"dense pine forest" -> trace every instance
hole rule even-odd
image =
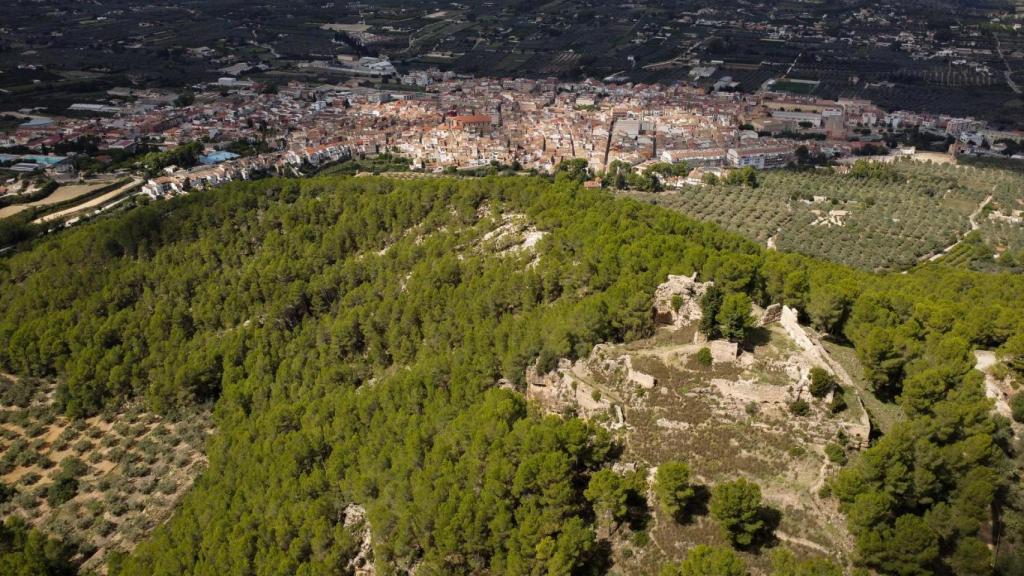
[[[907,274],[877,275],[793,254],[764,251],[752,242],[672,211],[591,190],[563,175],[551,179],[515,177],[410,180],[338,177],[241,183],[129,211],[47,238],[0,260],[0,371],[57,380],[56,402],[66,414],[79,419],[135,399],[164,414],[187,414],[195,405],[213,402],[217,431],[207,443],[209,465],[171,520],[131,554],[111,560],[111,574],[333,574],[353,571],[363,521],[373,530],[373,560],[379,574],[606,574],[608,554],[598,537],[595,494],[605,484],[620,447],[606,430],[573,417],[543,416],[519,394],[528,367],[552,368],[560,358],[580,358],[600,342],[632,340],[652,333],[651,295],[667,275],[696,273],[728,293],[743,293],[759,304],[787,303],[817,329],[854,346],[877,396],[902,411],[900,423],[850,462],[826,489],[845,514],[861,567],[885,574],[1020,574],[1024,569],[1024,508],[1018,451],[1008,419],[993,415],[974,364],[973,349],[999,349],[1009,370],[1024,371],[1024,276],[980,273],[933,264]],[[27,574],[66,572],[67,552],[14,522],[0,534],[0,567],[35,562]],[[523,215],[543,236],[532,251],[496,245],[488,234],[508,214]],[[666,574],[745,573],[725,551],[700,549]],[[786,561],[776,574],[832,574],[831,569]],[[734,567],[716,573],[716,561]]]

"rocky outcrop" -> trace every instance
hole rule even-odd
[[[538,373],[535,368],[530,368],[526,375],[526,398],[537,402],[549,412],[562,414],[572,412],[584,418],[588,418],[600,413],[607,414],[611,406],[610,401],[584,379],[577,375],[585,369],[581,361],[575,364],[563,358],[556,369],[544,374]]]
[[[589,356],[574,363],[562,358],[556,369],[544,374],[538,373],[535,368],[528,369],[526,376],[526,395],[529,400],[536,402],[548,412],[559,414],[572,413],[587,419],[597,416],[606,416],[609,428],[616,429],[625,425],[622,401],[619,397],[621,390],[617,391],[610,384],[625,384],[629,387],[644,390],[653,390],[657,384],[656,378],[635,368],[631,356],[614,353],[610,345],[602,344],[594,347]]]
[[[739,347],[738,343],[731,342],[724,340],[707,341],[705,345],[709,348],[714,363],[728,363],[735,362],[739,354]]]
[[[782,327],[794,342],[804,351],[810,353],[817,354],[816,346],[808,335],[805,329],[799,324],[798,313],[796,310],[788,306],[783,306],[780,315],[779,322]]]
[[[782,315],[783,308],[781,304],[776,303],[768,306],[762,315],[759,325],[763,327],[768,326],[777,322],[780,322]]]
[[[370,525],[366,515],[366,511],[364,507],[355,503],[347,505],[343,512],[344,519],[343,526],[350,531],[360,544],[359,549],[355,557],[349,560],[347,567],[349,572],[357,576],[372,576],[376,574],[373,559],[372,543]]]
[[[843,388],[850,390],[857,390],[854,380],[840,363],[835,361],[821,343],[817,335],[807,330],[799,323],[798,312],[789,306],[782,306],[779,315],[778,322],[788,335],[804,353],[807,359],[817,366],[824,368],[834,374]],[[848,436],[852,439],[855,445],[862,449],[868,446],[871,430],[870,418],[858,393],[855,397],[860,419],[855,423],[848,423],[845,428]],[[801,389],[806,386],[808,373],[805,366],[801,371],[799,378]],[[764,317],[768,315],[767,309]]]
[[[685,324],[695,322],[701,319],[700,299],[712,284],[711,282],[700,283],[696,281],[696,273],[692,276],[685,276],[669,275],[667,281],[657,287],[653,304],[655,321],[660,324],[680,327]],[[679,303],[678,307],[673,304],[674,300]]]
[[[626,377],[629,382],[644,389],[649,390],[654,388],[657,382],[654,376],[635,370],[632,363],[632,358],[627,355],[619,357],[615,362],[624,367],[626,371]],[[617,367],[612,367],[613,371]]]

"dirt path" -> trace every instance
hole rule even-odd
[[[834,552],[818,543],[802,538],[789,535],[780,530],[776,530],[775,535],[778,539],[792,544],[796,544],[816,551],[824,555],[829,556]]]
[[[81,204],[44,216],[33,221],[33,224],[39,224],[61,219],[67,216],[96,207],[101,206],[136,187],[141,185],[143,181],[134,177],[132,181],[108,193]]]
[[[1009,62],[1006,58],[1002,48],[1000,39],[997,33],[992,33],[995,40],[996,50],[1006,69],[1004,72],[1004,77],[1008,86],[1018,95],[1024,93],[1024,89],[1017,85],[1012,76],[1013,72],[1012,68]]]
[[[992,195],[988,195],[982,203],[968,217],[972,232],[978,230],[980,226],[977,221],[978,217],[987,205],[992,201],[993,197]],[[928,262],[933,262],[946,255],[962,243],[966,235],[963,236],[959,240],[938,253],[928,258]]]

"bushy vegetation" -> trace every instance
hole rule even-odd
[[[761,491],[757,484],[741,478],[735,481],[723,483],[715,487],[708,507],[712,516],[719,524],[725,537],[733,546],[742,548],[751,546],[756,539],[763,536],[766,525],[762,508]]]
[[[172,165],[184,168],[195,166],[198,162],[203,150],[203,144],[197,141],[192,141],[165,151],[151,152],[136,160],[135,163],[143,169],[147,175],[153,176],[164,168]]]
[[[844,571],[832,561],[826,558],[815,558],[800,560],[789,550],[785,548],[777,548],[771,552],[771,576],[842,576]]]
[[[823,398],[835,389],[836,385],[836,381],[834,376],[826,370],[820,367],[815,367],[810,370],[809,377],[810,380],[808,390],[814,398]]]
[[[23,518],[44,534],[60,538],[64,546],[71,549],[82,574],[100,568],[113,548],[131,547],[148,535],[156,524],[167,515],[204,466],[200,450],[210,425],[208,410],[192,411],[174,424],[142,411],[136,402],[123,412],[103,414],[105,419],[115,425],[107,430],[102,419],[70,421],[52,411],[53,383],[42,380],[0,377],[0,391],[13,393],[0,395],[0,413],[6,417],[0,423],[0,471],[9,474],[10,485],[0,484],[0,514]],[[13,421],[26,422],[27,427]]]
[[[682,462],[673,461],[664,463],[658,467],[655,479],[655,493],[660,507],[663,512],[673,518],[680,518],[696,494],[694,489],[690,482],[690,470],[686,463]]]
[[[384,172],[404,172],[410,170],[411,161],[406,158],[390,154],[381,154],[372,157],[364,158],[352,158],[328,165],[319,170],[318,174],[325,176],[332,175],[353,175],[359,172],[378,174]]]
[[[906,417],[842,471],[830,486],[848,517],[862,563],[883,573],[971,572],[983,556],[977,543],[990,521],[1001,527],[1024,523],[1024,500],[1012,487],[1018,476],[973,366],[972,349],[1001,347],[1022,331],[1024,278],[934,267],[902,275],[873,275],[791,254],[764,252],[748,241],[670,212],[583,189],[575,183],[587,175],[568,168],[555,182],[526,178],[397,182],[371,178],[241,183],[96,221],[1,261],[0,276],[0,368],[22,374],[61,377],[60,403],[69,414],[86,415],[137,396],[164,412],[216,397],[218,433],[209,444],[210,468],[175,516],[114,573],[340,572],[359,547],[344,521],[348,504],[364,505],[373,533],[375,562],[383,569],[442,573],[567,574],[598,561],[594,518],[622,518],[622,494],[636,489],[635,481],[607,469],[613,448],[606,434],[578,420],[532,415],[519,394],[496,388],[499,377],[521,385],[527,367],[553,368],[559,358],[584,356],[598,342],[629,340],[652,333],[651,294],[667,275],[697,273],[720,291],[719,313],[727,301],[786,302],[825,331],[852,343],[877,394],[898,405]],[[718,486],[710,507],[738,546],[754,542],[762,527],[751,511],[761,501],[751,488]],[[479,241],[507,212],[523,213],[545,236],[535,250],[497,255],[476,249]],[[1018,566],[1024,542],[1007,535],[999,548],[998,566]]]
[[[19,194],[6,194],[0,198],[0,208],[12,205],[29,203],[38,201],[46,198],[51,194],[59,187],[59,183],[53,180],[49,180],[45,182],[36,182],[37,188],[33,193]]]
[[[712,365],[714,360],[711,350],[707,347],[703,347],[698,350],[696,355],[696,359],[698,363],[702,366],[707,367]]]
[[[670,564],[663,567],[658,576],[746,576],[748,572],[741,558],[732,550],[728,548],[698,545],[688,551],[685,558],[677,564]]]
[[[1011,397],[1010,404],[1013,419],[1019,423],[1024,423],[1024,393],[1018,392]]]
[[[73,549],[32,529],[22,520],[16,517],[12,517],[0,526],[0,574],[15,576],[69,576],[75,573],[75,568],[71,561]]]

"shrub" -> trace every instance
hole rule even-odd
[[[12,487],[4,483],[0,482],[0,504],[3,504],[9,501],[15,496],[16,490]]]
[[[89,529],[93,524],[95,520],[94,516],[88,515],[79,515],[76,524],[76,528],[83,531]]]
[[[706,367],[713,365],[713,357],[711,351],[708,347],[703,347],[696,353],[696,359],[699,364]]]
[[[34,422],[27,428],[25,432],[28,437],[34,438],[38,438],[44,434],[46,429],[42,424],[38,422]]]
[[[71,477],[62,475],[58,475],[52,484],[48,487],[46,499],[51,508],[56,507],[70,500],[77,494],[78,488],[78,479]]]
[[[102,536],[106,536],[112,533],[116,526],[115,524],[104,518],[101,518],[95,523],[94,528],[97,533]]]
[[[727,548],[707,546],[702,544],[690,549],[682,562],[667,565],[659,572],[659,576],[746,576],[748,573],[741,559],[731,550]]]
[[[810,372],[810,380],[809,391],[814,398],[823,398],[833,391],[836,384],[834,376],[821,367],[813,367]]]
[[[24,510],[33,510],[39,506],[39,501],[37,497],[29,491],[20,491],[14,499],[14,503],[20,508]]]
[[[157,488],[158,483],[156,477],[146,477],[137,481],[136,487],[140,493],[147,495],[152,494]]]
[[[789,412],[796,416],[807,416],[810,412],[810,406],[808,402],[802,399],[797,399],[789,404]]]
[[[770,554],[773,576],[842,576],[843,570],[830,559],[823,557],[810,558],[799,561],[792,551],[784,548],[777,548]]]
[[[1013,419],[1019,423],[1024,423],[1024,392],[1019,392],[1013,396],[1010,401],[1010,405]]]
[[[160,481],[157,488],[160,493],[167,495],[173,494],[177,489],[177,484],[173,478],[165,478]]]
[[[107,509],[110,514],[115,517],[119,517],[128,511],[128,504],[126,499],[111,495],[106,499]]]
[[[88,466],[76,457],[67,457],[61,463],[61,469],[54,479],[53,483],[48,488],[46,497],[48,502],[51,507],[56,507],[73,498],[77,495],[79,487],[79,477],[85,474],[88,470]]]
[[[841,465],[845,465],[848,462],[846,453],[843,447],[836,443],[830,443],[825,448],[825,452],[830,461]]]
[[[677,311],[681,308],[685,301],[681,295],[676,294],[671,297],[671,306],[673,310]]]
[[[75,452],[80,455],[92,449],[95,445],[88,439],[84,438],[75,443],[74,448]]]

